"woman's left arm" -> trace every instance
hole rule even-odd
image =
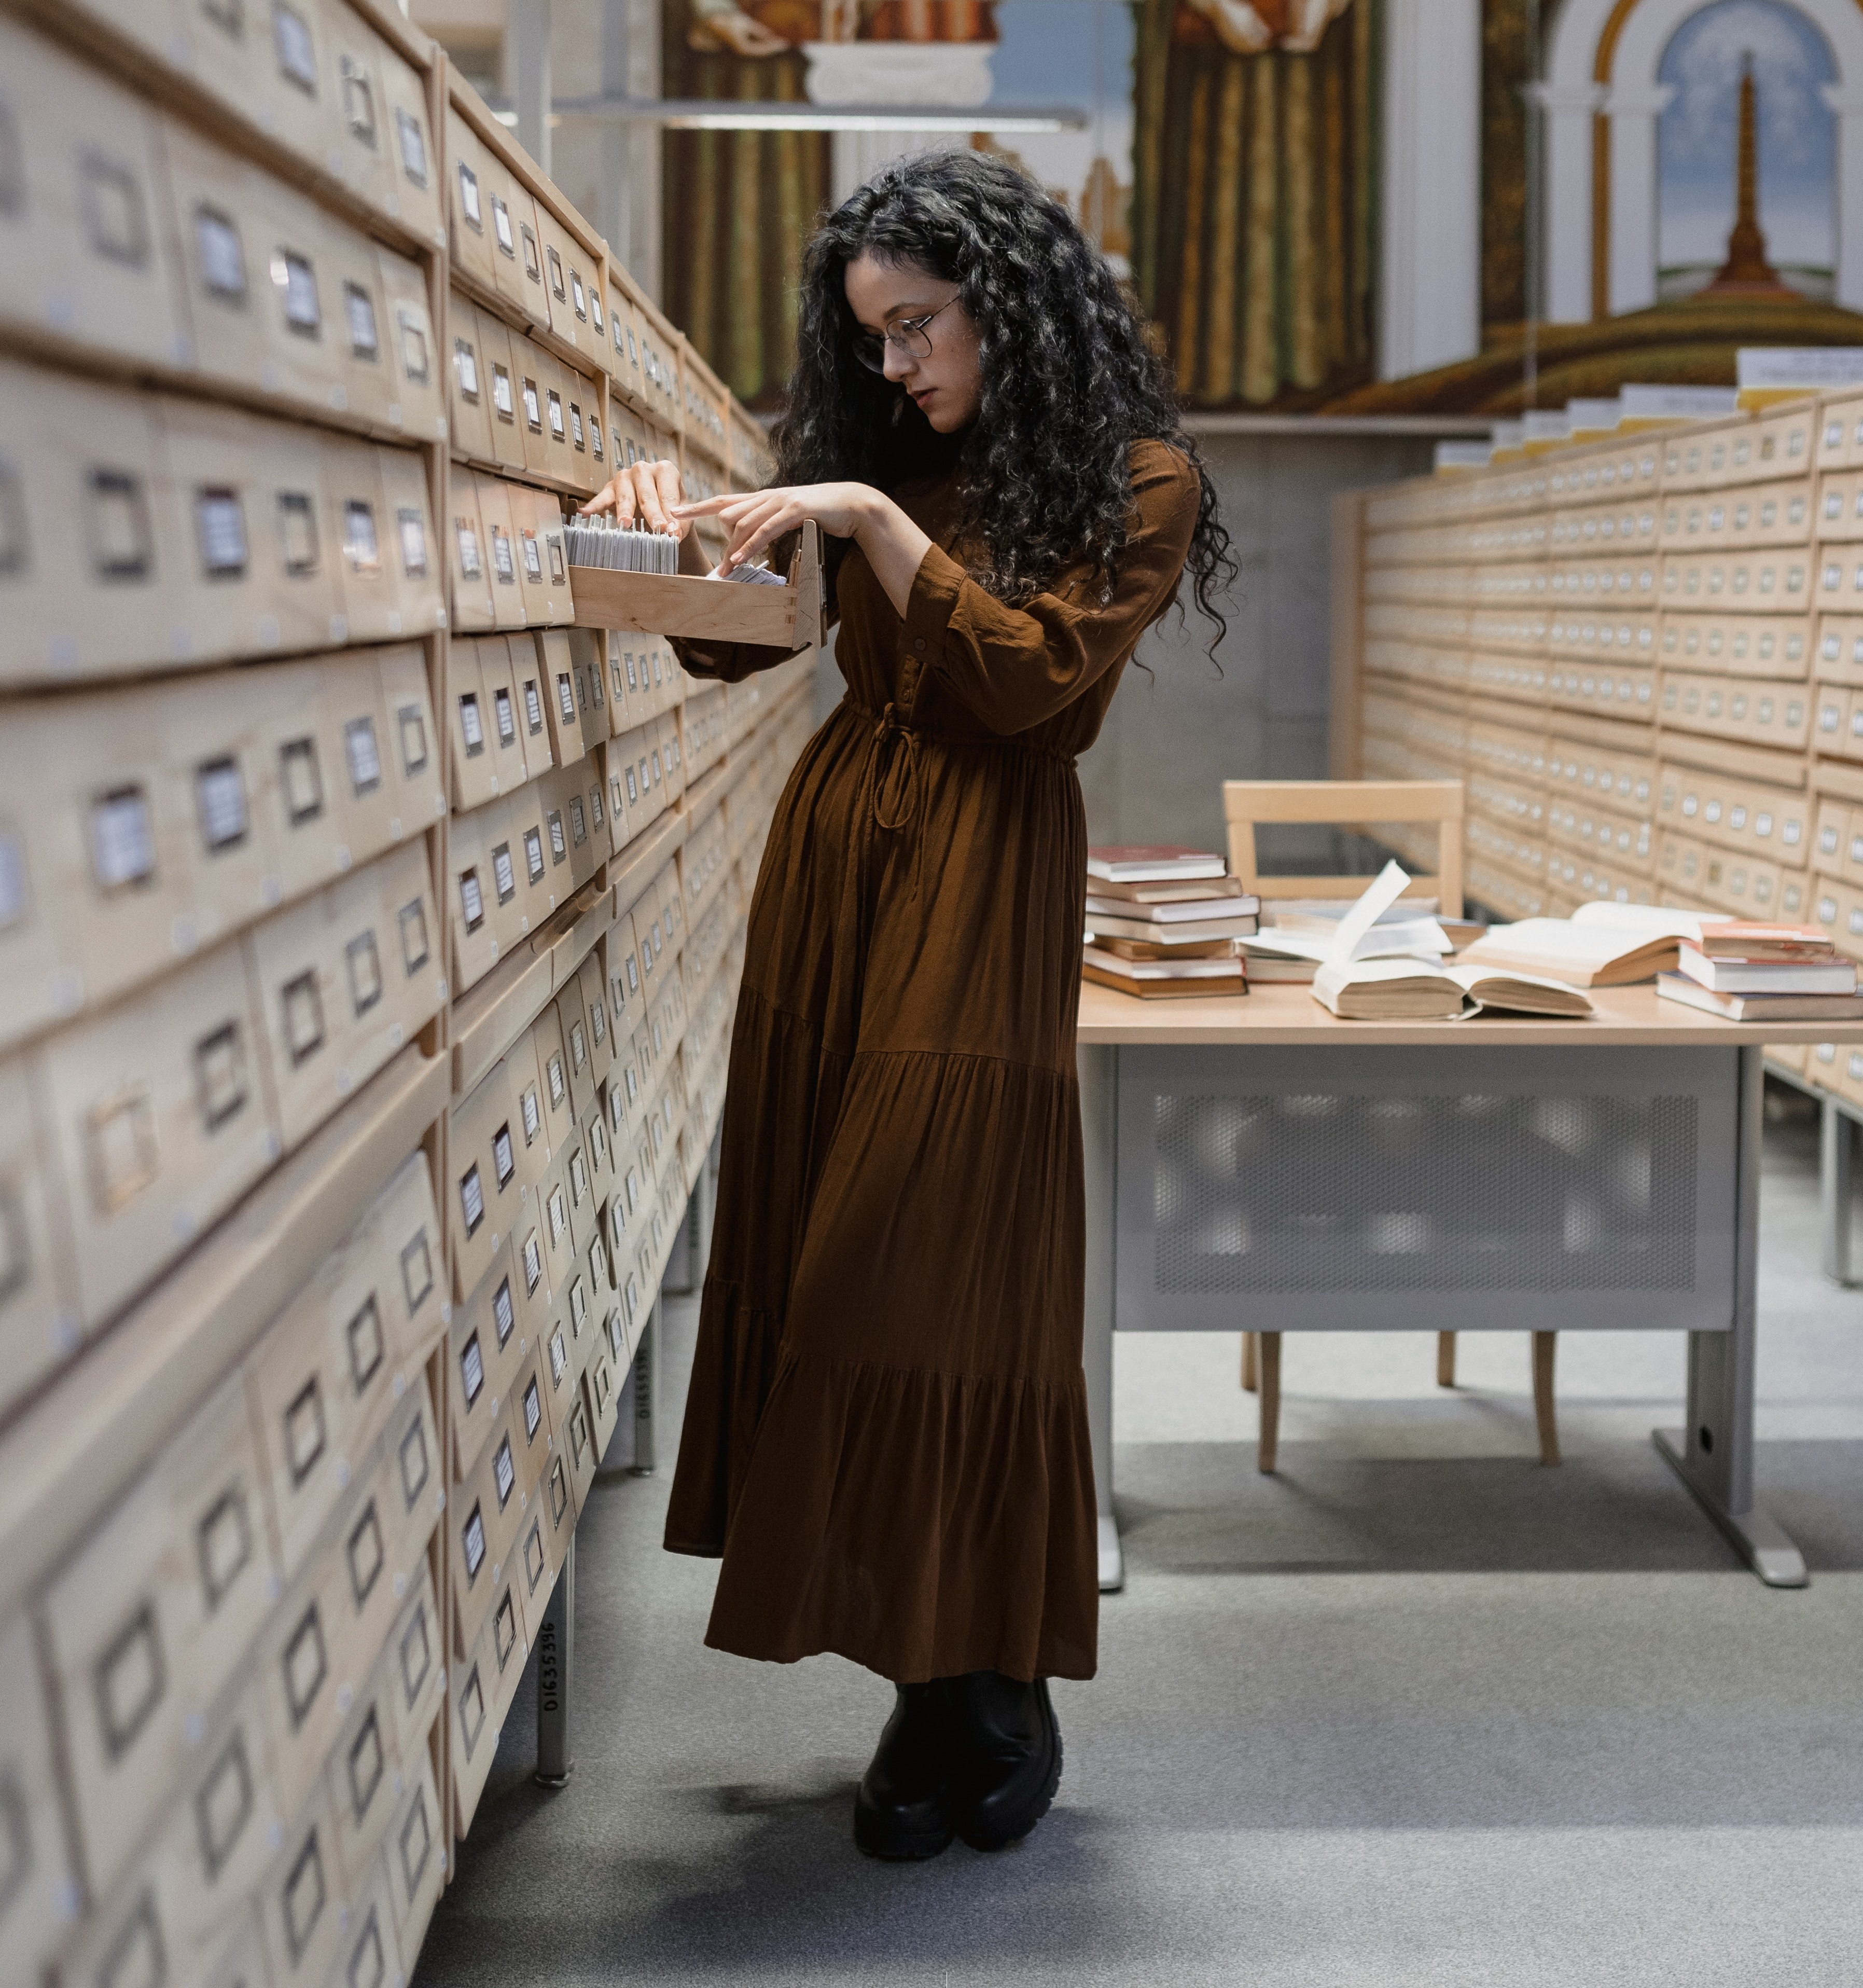
[[[1137,517],[1121,556],[1112,600],[1101,603],[1089,578],[1068,593],[1041,593],[1019,608],[1007,606],[968,578],[957,563],[934,546],[920,566],[905,617],[907,648],[942,678],[952,695],[994,732],[1008,736],[1043,723],[1082,695],[1131,648],[1146,627],[1166,609],[1177,586],[1196,524],[1200,486],[1194,471],[1182,456],[1160,448],[1132,479]]]

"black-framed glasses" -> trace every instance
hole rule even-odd
[[[886,349],[889,345],[904,354],[920,360],[931,356],[933,343],[925,327],[959,299],[955,295],[943,306],[916,317],[897,319],[889,324],[883,336],[860,331],[853,340],[854,354],[863,366],[875,374],[884,374]]]

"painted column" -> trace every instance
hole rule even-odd
[[[1863,309],[1863,93],[1838,86],[1826,86],[1821,93],[1827,106],[1836,114],[1834,208],[1835,302],[1844,309]]]
[[[1541,112],[1546,153],[1544,190],[1546,260],[1544,295],[1546,317],[1553,323],[1588,323],[1591,315],[1593,119],[1606,93],[1600,85],[1536,86],[1535,100]]]
[[[1379,367],[1381,379],[1398,378],[1474,356],[1480,350],[1480,12],[1479,0],[1388,0],[1384,29],[1384,174]]]
[[[1612,87],[1605,109],[1610,122],[1610,226],[1608,312],[1613,316],[1649,307],[1657,301],[1658,230],[1657,122],[1675,93],[1672,86]]]

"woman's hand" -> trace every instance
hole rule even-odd
[[[856,539],[891,601],[903,616],[906,610],[913,581],[930,540],[895,502],[869,485],[847,482],[767,489],[758,492],[728,494],[696,502],[675,504],[670,514],[683,526],[701,516],[717,516],[731,532],[729,546],[717,570],[726,575],[810,519],[830,536]]]
[[[849,482],[768,489],[751,493],[728,493],[699,502],[676,504],[673,514],[683,521],[707,516],[718,517],[731,533],[728,546],[718,569],[727,574],[811,518],[829,536],[842,538],[859,537],[862,522],[884,499],[872,486]]]
[[[637,520],[651,531],[670,533],[682,541],[690,531],[693,507],[683,507],[680,472],[675,462],[663,460],[640,462],[616,473],[596,495],[580,508],[580,515],[611,514],[621,526],[632,525]]]

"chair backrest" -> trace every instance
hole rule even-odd
[[[1247,891],[1264,896],[1356,898],[1370,881],[1368,877],[1301,875],[1264,877],[1258,868],[1255,830],[1261,824],[1308,824],[1350,827],[1369,833],[1373,823],[1434,823],[1439,831],[1436,874],[1413,877],[1406,897],[1435,896],[1441,916],[1458,919],[1463,913],[1463,829],[1465,792],[1460,781],[1315,781],[1237,780],[1223,783],[1231,870]]]

